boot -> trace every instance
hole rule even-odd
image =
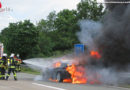
[[[5,80],[8,80],[9,76],[8,77],[7,75]]]
[[[14,80],[17,81],[17,79],[18,78],[14,77]]]
[[[3,78],[2,76],[1,80],[5,80],[4,76]]]
[[[3,80],[5,80],[5,77],[3,77]]]

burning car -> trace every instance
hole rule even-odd
[[[53,64],[53,68],[47,68],[45,72],[44,71],[43,76],[52,81],[61,82],[62,82],[66,79],[71,79],[71,77],[70,73],[66,71],[66,69],[68,65],[68,63],[57,62]]]
[[[84,60],[83,56],[80,57],[76,57],[72,58],[72,60],[67,61],[69,62],[62,61],[64,60],[54,62],[51,67],[48,68],[44,71],[43,76],[43,77],[48,79],[52,81],[59,82],[67,82],[75,84],[84,84],[88,83],[92,84],[96,83],[100,83],[99,79],[100,77],[97,72],[91,71],[92,74],[90,75],[87,73],[89,70],[90,69],[83,64],[87,64],[86,63]],[[97,62],[101,57],[101,55],[96,51],[91,51],[90,53],[90,57],[95,58]]]
[[[53,64],[53,68],[51,68],[45,69],[47,70],[43,73],[43,77],[48,79],[52,81],[59,82],[67,82],[75,84],[78,83],[78,84],[81,83],[79,84],[83,83],[87,83],[87,80],[85,72],[85,68],[81,66],[78,66],[74,64],[70,64],[61,62],[57,62]]]

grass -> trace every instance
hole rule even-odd
[[[130,84],[128,85],[123,85],[120,87],[129,88],[130,88]]]
[[[37,75],[41,74],[40,73],[40,71],[34,70],[28,67],[22,66],[21,68],[21,72],[32,74]]]

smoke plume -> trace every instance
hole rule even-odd
[[[96,43],[99,49],[100,47],[102,51],[102,55],[106,65],[107,63],[108,65],[112,63],[115,64],[121,64],[123,66],[125,64],[130,63],[130,39],[129,41],[130,37],[130,24],[129,26],[130,20],[129,21],[130,17],[130,4],[106,4],[108,9],[110,10],[104,17],[103,22],[103,26],[102,30],[103,34],[98,38],[97,37]],[[106,0],[107,2],[112,1],[130,1],[130,0]]]
[[[92,20],[84,20],[80,22],[81,32],[78,33],[78,36],[81,43],[85,44],[88,48],[94,50],[92,49],[99,50],[102,56],[102,62],[107,66],[115,65],[124,66],[129,63],[130,63],[130,24],[130,4],[118,3],[117,4],[113,3],[109,3],[107,4],[106,5],[107,9],[107,13],[105,14],[103,19],[101,20],[103,23],[91,21]],[[122,1],[127,2],[125,1],[130,1],[130,0],[105,0],[106,2],[110,2],[114,1],[114,2],[118,1]]]
[[[95,22],[91,20],[82,20],[81,22],[80,20],[80,24],[79,22],[81,29],[81,31],[77,33],[77,35],[79,38],[80,42],[88,47],[88,49],[92,50],[96,50],[97,48],[94,42],[94,38],[99,36],[101,33],[102,24],[99,22]]]
[[[94,66],[93,70],[91,70],[92,67],[91,63],[83,63],[87,66],[89,66],[89,70],[91,71],[94,71],[94,70],[99,73],[102,76],[101,79],[102,82],[108,84],[113,84],[115,85],[119,83],[130,83],[130,79],[129,75],[130,73],[122,72],[121,73],[121,69],[125,70],[124,69],[125,66],[127,68],[127,72],[129,72],[129,67],[127,67],[130,63],[130,22],[130,4],[126,3],[107,3],[106,6],[107,10],[106,10],[107,12],[101,20],[102,22],[99,21],[85,20],[80,21],[79,25],[80,25],[81,30],[77,35],[81,43],[85,44],[88,49],[89,47],[89,50],[87,51],[94,50],[99,51],[102,57],[100,60],[102,63],[102,67],[100,67]],[[112,2],[121,1],[125,2],[130,1],[130,0],[104,0],[107,2]],[[81,60],[79,61],[84,62],[91,58],[89,58],[84,56],[85,58],[83,61],[81,57]],[[92,73],[90,72],[86,71],[90,74]],[[104,67],[108,66],[107,67],[107,68]]]

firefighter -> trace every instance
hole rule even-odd
[[[11,54],[10,58],[8,60],[8,72],[6,78],[7,81],[11,73],[12,72],[14,76],[14,80],[17,80],[16,73],[16,66],[17,62],[14,58],[14,54]]]
[[[0,62],[1,72],[1,77],[0,75],[1,79],[1,80],[5,80],[5,74],[7,66],[6,62],[7,58],[7,54],[3,54],[2,58]]]
[[[21,65],[22,61],[19,56],[19,54],[17,54],[16,60],[17,62],[16,71],[19,72],[21,71]]]
[[[2,57],[0,57],[0,81],[2,77],[1,72],[2,61]]]

